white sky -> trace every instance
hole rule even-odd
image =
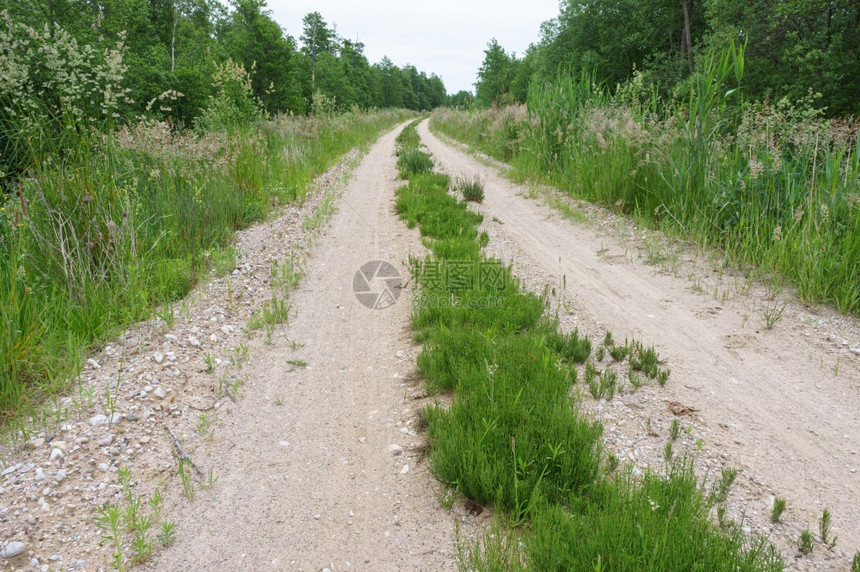
[[[319,11],[330,26],[336,23],[338,35],[353,41],[357,39],[365,44],[365,54],[372,65],[387,55],[399,67],[409,64],[428,74],[434,73],[441,77],[449,94],[464,90],[474,92],[474,83],[488,43],[494,36],[506,50],[522,55],[530,43],[539,41],[540,24],[558,15],[560,0],[353,0],[268,0],[268,6],[275,21],[298,41],[302,31],[302,18],[309,12]]]

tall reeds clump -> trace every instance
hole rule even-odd
[[[509,160],[520,177],[533,177],[569,191],[572,195],[618,209],[658,228],[709,245],[718,246],[736,266],[794,285],[804,301],[832,304],[842,312],[860,313],[860,152],[857,120],[824,118],[814,106],[814,93],[803,100],[753,103],[743,100],[744,48],[731,47],[702,61],[698,72],[685,86],[687,97],[664,103],[646,90],[639,75],[611,93],[587,74],[561,77],[549,85],[532,85],[528,100],[529,117],[520,119],[517,130],[505,126],[498,110],[464,113],[447,110],[433,116],[432,126],[505,161],[497,142],[513,131],[519,133],[515,152]]]

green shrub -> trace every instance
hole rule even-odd
[[[433,162],[430,156],[416,148],[402,151],[397,162],[397,166],[401,178],[407,179],[413,176],[429,172],[433,166]]]
[[[471,179],[465,179],[458,181],[457,188],[463,195],[463,196],[466,201],[479,203],[483,202],[484,196],[484,185],[478,177]]]

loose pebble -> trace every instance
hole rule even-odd
[[[23,554],[26,549],[26,544],[22,542],[18,541],[14,541],[8,543],[4,548],[0,549],[0,558],[9,559],[13,558],[21,554]]]

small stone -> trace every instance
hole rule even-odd
[[[850,352],[851,352],[856,355],[860,356],[860,347],[856,348],[850,348]]]
[[[139,420],[139,416],[135,414],[130,414],[126,416],[126,420],[129,421],[137,421]]]
[[[62,482],[66,477],[67,473],[66,469],[60,469],[55,476],[55,482],[58,484]]]
[[[57,448],[53,448],[50,457],[51,462],[59,458],[63,457],[63,451]]]
[[[139,441],[142,444],[146,444],[150,442],[150,437],[148,436],[144,436],[140,438]]]
[[[318,513],[314,515],[314,519],[316,520],[320,520],[321,516],[319,513]]]
[[[409,465],[404,465],[400,471],[400,474],[403,475],[407,474],[409,471],[410,470]]]
[[[20,467],[16,465],[12,466],[8,467],[1,472],[0,471],[0,476],[6,476],[10,474],[15,472]]]
[[[166,396],[164,391],[161,387],[157,387],[153,392],[153,393],[157,398],[162,399]]]
[[[30,565],[31,567],[36,568],[40,566],[40,562],[37,558],[33,558],[32,560],[31,558]]]
[[[116,424],[123,420],[123,416],[119,413],[116,413],[112,414],[109,420],[111,424]]]
[[[17,541],[13,541],[8,543],[0,552],[0,558],[9,559],[13,558],[23,553],[26,549],[26,545],[22,542]]]
[[[154,354],[153,358],[156,363],[161,364],[164,360],[164,355],[160,352],[158,352]]]
[[[34,448],[38,448],[45,444],[46,440],[43,438],[36,438],[32,440],[31,439],[31,444]]]
[[[85,568],[86,566],[86,562],[83,560],[78,560],[76,563],[76,567],[79,568]]]
[[[113,434],[109,434],[98,441],[97,444],[101,447],[108,446],[113,443],[114,439],[114,435]]]
[[[220,328],[220,331],[226,335],[230,334],[233,330],[232,326],[229,325],[225,325]]]
[[[235,276],[239,274],[240,273],[239,269],[234,269],[234,271],[232,273],[233,276]]]
[[[363,444],[366,442],[366,438],[364,437],[359,437],[359,442]]]
[[[36,523],[36,519],[33,515],[29,515],[27,519],[28,523],[32,525]]]
[[[35,480],[38,482],[44,481],[47,477],[44,472],[42,468],[38,468],[36,469]]]
[[[179,339],[173,334],[165,334],[164,339],[167,341],[176,341]]]
[[[392,455],[397,456],[401,455],[403,452],[403,447],[397,444],[393,444],[389,446],[388,450]]]
[[[101,369],[101,367],[99,363],[94,359],[90,358],[85,362],[89,365],[94,369]]]
[[[193,336],[189,336],[188,341],[191,346],[196,347],[200,347],[201,343],[197,338]]]
[[[211,342],[216,343],[219,341],[217,335],[213,334],[211,334],[209,339],[210,339]]]
[[[100,470],[105,472],[109,470],[110,466],[106,463],[101,463],[97,466]]]
[[[103,424],[109,419],[104,414],[99,414],[94,416],[88,420],[89,425],[93,426],[97,426]]]

